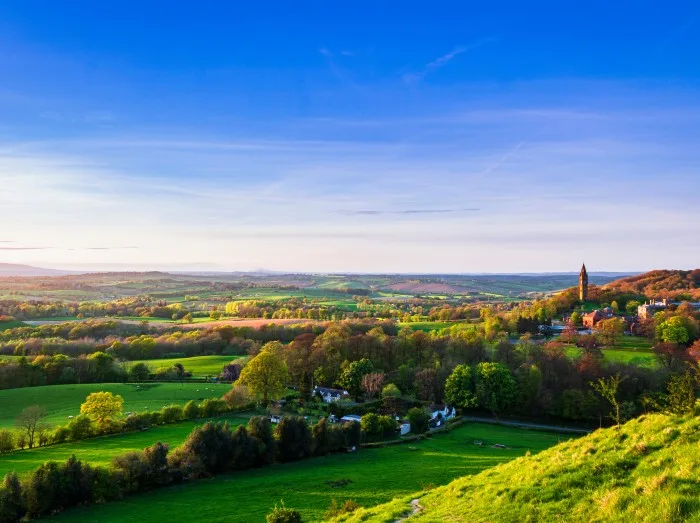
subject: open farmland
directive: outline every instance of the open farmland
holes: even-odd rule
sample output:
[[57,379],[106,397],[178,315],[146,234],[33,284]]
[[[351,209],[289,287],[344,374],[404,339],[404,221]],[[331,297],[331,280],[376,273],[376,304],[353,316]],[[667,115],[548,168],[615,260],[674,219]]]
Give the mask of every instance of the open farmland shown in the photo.
[[[350,498],[363,506],[372,506],[432,485],[443,485],[460,476],[473,474],[523,455],[528,451],[535,452],[545,449],[569,437],[553,434],[492,425],[470,424],[419,442],[376,449],[367,449],[354,453],[333,455],[219,476],[207,481],[199,481],[138,495],[119,502],[68,511],[51,519],[60,522],[118,522],[131,520],[142,522],[179,521],[185,513],[189,521],[226,522],[265,522],[265,516],[281,498],[286,505],[300,510],[304,521],[320,521],[333,499],[343,502]],[[335,488],[328,483],[346,480],[345,486]],[[507,445],[505,449],[491,448],[496,443]],[[483,446],[474,445],[474,441],[483,441]],[[222,507],[236,507],[230,511]]]
[[[4,477],[6,473],[14,471],[20,475],[33,470],[46,461],[64,461],[74,454],[82,460],[96,465],[109,466],[113,457],[131,451],[138,451],[157,442],[167,443],[171,448],[182,443],[196,426],[204,424],[203,420],[189,420],[173,424],[153,427],[145,431],[138,431],[86,439],[78,441],[12,452],[0,456],[0,477]],[[249,417],[239,414],[216,420],[227,420],[234,426],[247,423]]]
[[241,357],[239,356],[227,356],[213,355],[211,356],[200,356],[185,358],[159,359],[157,360],[141,360],[130,362],[130,364],[143,363],[147,365],[151,371],[155,371],[161,368],[168,368],[178,363],[182,364],[186,371],[192,373],[193,377],[198,377],[215,376],[221,373],[223,366]]
[[168,404],[184,404],[191,400],[200,401],[207,398],[220,397],[229,389],[230,385],[214,383],[156,383],[134,384],[113,383],[95,384],[58,385],[12,389],[0,391],[0,427],[12,427],[15,419],[22,409],[30,405],[41,405],[48,411],[47,423],[54,425],[61,425],[68,422],[68,416],[79,415],[81,405],[89,394],[93,392],[106,391],[121,395],[124,399],[123,411],[127,412],[132,411],[157,410]]

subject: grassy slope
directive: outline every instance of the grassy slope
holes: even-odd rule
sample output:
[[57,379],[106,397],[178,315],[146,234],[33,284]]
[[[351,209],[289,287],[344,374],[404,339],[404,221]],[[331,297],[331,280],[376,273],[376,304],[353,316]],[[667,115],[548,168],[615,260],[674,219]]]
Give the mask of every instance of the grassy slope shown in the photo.
[[[185,370],[192,373],[194,377],[217,376],[222,372],[223,366],[240,357],[238,356],[223,356],[215,355],[213,356],[198,356],[186,358],[161,359],[155,360],[138,360],[144,363],[153,371],[162,368],[167,368],[171,367],[176,363],[180,363],[184,366]],[[134,361],[131,364],[138,362]]]
[[[364,506],[372,506],[431,485],[445,484],[458,476],[475,473],[523,455],[528,450],[535,452],[556,444],[561,436],[552,434],[505,427],[474,424],[460,427],[448,434],[442,434],[421,442],[318,458],[237,473],[151,492],[122,501],[70,511],[51,519],[64,522],[119,522],[123,521],[156,522],[166,521],[249,522],[265,522],[265,516],[279,499],[284,499],[286,505],[301,510],[305,522],[319,521],[334,498],[341,502],[350,498]],[[510,449],[493,449],[488,446],[480,447],[473,444],[474,439],[509,445]],[[353,482],[341,488],[333,488],[325,482],[348,479]]]
[[[131,432],[123,434],[106,436],[27,450],[13,452],[5,455],[0,455],[0,478],[12,471],[22,474],[33,470],[46,461],[64,461],[74,454],[83,460],[95,465],[108,465],[114,456],[130,451],[140,450],[158,441],[166,443],[173,447],[183,442],[196,425],[201,425],[204,421],[186,421],[176,424],[154,427],[146,431]],[[232,427],[247,422],[248,418],[240,416],[221,418],[230,420]]]
[[137,385],[133,384],[95,384],[59,385],[13,389],[0,391],[0,428],[12,426],[16,417],[23,408],[30,405],[39,405],[45,407],[49,414],[46,421],[51,424],[64,424],[68,422],[68,416],[79,414],[80,406],[91,392],[106,391],[121,395],[124,399],[123,411],[157,410],[168,404],[184,404],[190,400],[200,401],[206,398],[221,397],[231,386],[226,384],[206,383],[153,383]]
[[407,521],[498,522],[544,521],[648,521],[700,521],[700,418],[674,418],[658,414],[640,417],[626,424],[619,431],[613,428],[600,430],[580,440],[566,442],[534,456],[521,458],[471,477],[461,478],[443,487],[395,500],[391,503],[368,510],[361,510],[341,521],[390,522],[411,511],[411,500],[417,498],[424,509]]

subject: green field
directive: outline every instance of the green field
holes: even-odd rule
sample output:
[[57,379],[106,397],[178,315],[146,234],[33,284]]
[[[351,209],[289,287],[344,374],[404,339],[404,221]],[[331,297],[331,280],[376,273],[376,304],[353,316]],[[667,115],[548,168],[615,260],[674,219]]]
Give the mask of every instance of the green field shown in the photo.
[[[612,347],[601,348],[606,363],[621,363],[634,364],[647,367],[655,367],[658,363],[652,349],[653,341],[646,338],[634,336],[624,336]],[[582,349],[574,346],[565,348],[566,354],[570,357],[574,358],[581,355]]]
[[[650,351],[641,351],[610,349],[602,349],[605,363],[620,363],[633,364],[646,367],[653,367],[658,364],[654,354]],[[568,347],[564,349],[568,357],[575,358],[581,355],[583,349],[576,347]]]
[[[305,522],[322,520],[324,513],[334,498],[340,502],[351,498],[363,506],[372,506],[429,486],[445,484],[457,477],[475,473],[523,455],[528,451],[536,452],[556,444],[564,436],[513,428],[478,424],[470,424],[421,442],[323,457],[220,476],[206,481],[198,481],[135,496],[123,501],[73,510],[54,517],[50,521],[73,522],[118,522],[131,520],[140,522],[183,521],[232,522],[265,522],[265,516],[282,498],[286,505],[301,510]],[[345,486],[333,488],[328,481],[350,480]],[[490,448],[495,443],[506,444],[506,449]],[[482,441],[484,446],[475,446],[474,441]]]
[[160,359],[156,360],[141,360],[130,362],[132,364],[140,362],[144,363],[153,371],[162,368],[168,368],[177,363],[181,363],[187,371],[192,373],[194,377],[216,376],[221,373],[223,366],[240,357],[241,356],[225,356],[216,355],[212,356],[199,356],[187,358]]
[[26,326],[26,324],[20,321],[14,320],[10,320],[12,321],[6,321],[0,322],[0,332],[5,330]]
[[[0,456],[0,479],[7,473],[14,471],[20,475],[33,470],[46,461],[65,461],[73,454],[92,464],[108,466],[114,456],[131,451],[138,451],[158,441],[169,444],[171,448],[178,445],[184,441],[196,425],[200,425],[204,422],[191,420],[169,425],[153,427],[146,431],[139,431],[87,439],[80,441],[13,452]],[[244,415],[237,415],[220,419],[228,419],[234,427],[248,422],[248,417]]]
[[422,322],[402,322],[398,323],[399,328],[407,327],[415,331],[420,330],[425,332],[436,331],[452,327],[461,323],[464,323],[464,321],[424,321]]
[[209,383],[148,383],[144,384],[94,384],[58,385],[12,389],[0,391],[0,428],[13,426],[15,418],[24,407],[31,405],[39,405],[45,407],[49,414],[46,420],[51,425],[62,425],[68,423],[68,416],[79,414],[80,406],[91,392],[106,391],[121,395],[124,399],[123,411],[132,411],[157,410],[168,404],[184,404],[190,400],[200,401],[206,398],[221,397],[231,386],[227,384]]

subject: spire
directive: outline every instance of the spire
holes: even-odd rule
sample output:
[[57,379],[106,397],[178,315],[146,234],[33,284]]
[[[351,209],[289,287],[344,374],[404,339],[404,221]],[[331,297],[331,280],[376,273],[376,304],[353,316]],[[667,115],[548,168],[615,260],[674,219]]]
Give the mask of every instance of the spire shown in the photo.
[[587,274],[587,272],[586,267],[584,262],[582,265],[582,267],[580,273],[581,274]]

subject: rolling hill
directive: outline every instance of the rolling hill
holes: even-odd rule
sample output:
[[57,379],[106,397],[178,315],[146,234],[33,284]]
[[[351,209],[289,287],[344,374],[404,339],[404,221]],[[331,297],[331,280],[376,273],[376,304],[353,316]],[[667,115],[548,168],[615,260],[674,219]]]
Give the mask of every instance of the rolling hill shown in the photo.
[[656,270],[616,280],[605,285],[603,289],[608,289],[626,293],[642,294],[650,298],[674,298],[684,295],[689,296],[694,300],[700,300],[700,269],[692,270]]
[[62,275],[73,274],[73,271],[67,271],[43,268],[20,264],[0,263],[0,277],[25,277],[48,276],[58,276]]
[[332,521],[341,522],[426,522],[449,521],[453,522],[590,521],[621,522],[700,521],[700,417],[684,418],[656,414],[642,416],[627,423],[620,428],[601,429],[584,438],[568,441],[535,455],[523,457],[472,476],[460,478],[445,486],[407,496],[370,509],[361,509]]

